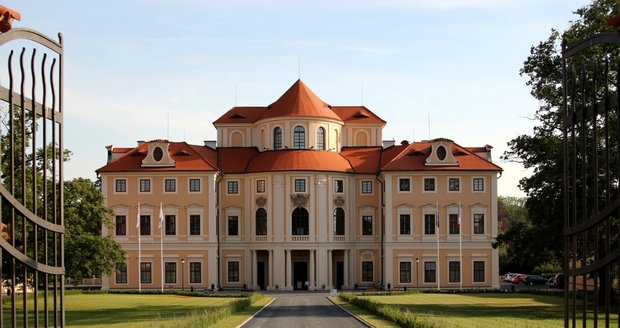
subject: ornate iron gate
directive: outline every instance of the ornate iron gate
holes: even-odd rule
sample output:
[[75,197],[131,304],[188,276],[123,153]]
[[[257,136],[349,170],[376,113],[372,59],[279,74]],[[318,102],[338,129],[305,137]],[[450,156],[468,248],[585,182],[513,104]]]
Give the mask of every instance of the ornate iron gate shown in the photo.
[[618,95],[620,88],[620,52],[620,35],[613,33],[600,33],[569,47],[563,46],[563,99],[564,113],[563,117],[564,161],[564,250],[564,293],[565,327],[609,326],[611,321],[617,321],[619,312],[618,301],[618,289],[620,249],[619,217],[620,203],[620,111]]
[[2,284],[4,288],[0,294],[0,304],[8,304],[0,309],[0,327],[33,326],[65,326],[64,314],[63,177],[63,47],[61,34],[57,42],[35,31],[27,29],[14,29],[0,35],[0,68],[0,235]]

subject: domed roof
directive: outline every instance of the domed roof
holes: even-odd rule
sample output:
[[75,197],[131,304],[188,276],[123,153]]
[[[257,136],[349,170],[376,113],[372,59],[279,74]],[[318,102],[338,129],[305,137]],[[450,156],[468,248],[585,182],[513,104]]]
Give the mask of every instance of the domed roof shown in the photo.
[[332,111],[331,106],[324,102],[304,83],[299,79],[276,101],[268,106],[261,119],[264,119],[276,117],[297,116],[318,117],[331,119],[341,121],[340,117]]

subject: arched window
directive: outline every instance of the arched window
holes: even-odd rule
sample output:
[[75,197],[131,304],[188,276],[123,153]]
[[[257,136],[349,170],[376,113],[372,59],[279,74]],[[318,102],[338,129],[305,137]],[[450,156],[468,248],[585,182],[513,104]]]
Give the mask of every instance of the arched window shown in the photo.
[[320,150],[325,150],[325,131],[323,127],[319,127],[317,131],[317,149]]
[[293,138],[294,136],[293,144],[293,148],[296,149],[305,149],[305,129],[301,126],[296,126],[294,129],[294,133]]
[[292,235],[309,235],[309,215],[307,209],[300,207],[298,207],[293,210],[292,217]]
[[344,235],[345,233],[345,213],[343,209],[338,207],[334,211],[334,215],[333,219],[334,219],[333,225],[334,223],[334,235]]
[[259,208],[256,212],[256,235],[259,236],[263,236],[267,235],[267,213],[265,209],[263,208]]
[[274,150],[278,150],[282,148],[282,131],[280,127],[276,127],[274,130],[273,135],[273,148]]

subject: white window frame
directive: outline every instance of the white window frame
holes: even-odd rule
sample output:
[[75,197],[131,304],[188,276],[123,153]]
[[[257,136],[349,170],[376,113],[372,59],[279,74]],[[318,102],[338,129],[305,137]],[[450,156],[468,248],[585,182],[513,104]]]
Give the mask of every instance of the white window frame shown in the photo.
[[436,205],[435,204],[431,205],[427,205],[423,207],[422,211],[422,215],[421,219],[422,225],[421,236],[422,234],[423,241],[436,241],[437,235],[440,231],[440,230],[443,225],[439,221],[439,227],[435,226],[435,230],[435,234],[426,234],[425,227],[425,217],[428,213],[429,214],[435,215],[435,224],[436,226],[436,220],[438,220],[439,219],[437,214],[438,210]]
[[[422,262],[422,284],[425,285],[437,285],[437,282],[439,278],[439,275],[437,263],[437,258],[432,258],[434,259],[424,259],[420,262]],[[426,282],[426,273],[425,266],[426,268],[426,263],[435,263],[435,281],[433,282]]]
[[[235,257],[230,259],[226,259],[226,282],[229,284],[240,284],[242,279],[241,278],[242,269],[241,266],[241,259],[237,257]],[[239,277],[238,281],[230,281],[229,278],[230,275],[229,270],[229,263],[231,263],[232,262],[237,262],[238,266],[238,277]]]
[[[240,185],[240,181],[237,179],[226,180],[226,195],[233,196],[239,196],[241,192],[240,191],[241,187]],[[237,183],[237,193],[229,193],[230,188],[229,187],[230,183],[232,183],[235,182]]]
[[[333,181],[333,193],[336,194],[345,194],[345,180],[342,178],[334,178]],[[342,183],[342,191],[340,192],[337,191],[335,187],[337,183],[337,181],[341,181]]]
[[[370,196],[374,195],[374,185],[373,180],[360,180],[360,195],[365,196]],[[369,193],[364,193],[363,188],[364,182],[369,182],[371,186],[371,192]]]
[[[196,205],[186,206],[186,225],[187,229],[185,232],[184,236],[187,236],[188,241],[191,240],[202,240],[205,233],[205,222],[203,213],[204,211],[202,207]],[[193,215],[198,215],[200,218],[200,233],[197,235],[190,235],[190,217]],[[179,232],[176,236],[182,236]]]
[[[490,234],[488,227],[489,221],[488,209],[485,205],[477,204],[472,206],[471,205],[470,213],[471,211],[470,218],[470,226],[471,238],[481,240],[487,239]],[[474,234],[474,214],[480,214],[484,215],[484,234]]]
[[[203,185],[202,178],[200,177],[188,177],[187,180],[187,193],[190,194],[202,194],[203,192]],[[198,180],[199,186],[199,190],[197,191],[192,191],[191,188],[191,180]]]
[[[164,194],[177,194],[179,189],[178,186],[178,179],[175,177],[164,177],[162,181],[163,186],[162,184],[163,189],[162,189]],[[166,180],[173,180],[175,185],[175,187],[174,191],[166,191]]]
[[116,264],[121,264],[119,263],[115,263],[114,266],[114,275],[113,273],[114,279],[114,284],[117,286],[125,286],[129,284],[130,271],[129,268],[129,260],[128,262],[127,258],[123,264],[125,264],[126,278],[126,282],[124,283],[118,283],[117,281],[117,277]]
[[[178,207],[174,206],[165,206],[167,207],[163,207],[162,212],[164,216],[164,221],[162,225],[162,230],[165,239],[177,239],[180,234],[179,225],[179,211]],[[165,223],[166,225],[165,219],[166,215],[174,215],[175,217],[175,230],[176,234],[174,235],[169,235],[165,233]],[[159,217],[156,219],[159,220]]]
[[[471,274],[472,272],[471,280],[473,285],[478,285],[478,284],[482,285],[487,283],[487,275],[486,275],[488,267],[487,266],[487,260],[483,258],[479,258],[473,257],[471,261]],[[475,275],[474,273],[475,271],[474,262],[483,262],[484,264],[484,281],[475,282],[474,279]]]
[[[484,193],[486,189],[486,181],[485,177],[481,176],[473,176],[471,180],[471,189],[472,193]],[[477,179],[482,179],[482,183],[483,189],[481,190],[475,190],[474,181]]]
[[[145,177],[139,177],[137,180],[137,189],[139,194],[152,194],[153,192],[153,182],[151,178]],[[149,181],[149,191],[141,191],[141,182],[144,180]]]
[[[407,259],[398,260],[398,284],[401,285],[411,286],[415,285],[413,284],[414,278],[416,278],[414,275],[414,265],[415,261],[411,258],[407,258]],[[400,269],[401,263],[409,263],[410,265],[410,282],[402,282],[401,279]]]
[[[397,188],[397,193],[412,193],[413,191],[412,177],[408,177],[400,176],[402,177],[397,177],[397,182],[396,180]],[[400,189],[400,179],[409,180],[409,189],[408,191],[404,191]]]
[[[462,180],[460,177],[454,176],[448,176],[446,180],[446,189],[448,193],[461,193],[462,187]],[[451,191],[450,188],[450,180],[452,179],[457,179],[459,182],[459,189],[454,191]]]
[[[409,205],[405,205],[403,204],[397,208],[396,214],[397,214],[396,220],[397,232],[398,239],[412,239],[415,233],[414,224],[413,210],[413,206]],[[401,222],[400,217],[402,215],[409,215],[410,219],[410,233],[408,234],[402,234],[400,233],[401,229],[400,222]]]
[[[204,277],[205,267],[202,259],[193,257],[187,259],[188,264],[187,265],[188,282],[190,286],[193,286],[202,285],[204,281]],[[200,263],[200,282],[194,283],[191,282],[191,263]]]
[[[304,194],[308,193],[308,179],[306,178],[294,177],[293,180],[293,186],[292,184],[293,189],[293,193],[298,194]],[[297,181],[303,181],[304,190],[302,191],[297,191],[296,189],[297,185]]]
[[[437,177],[433,176],[424,176],[422,180],[422,192],[425,193],[437,193],[438,186],[437,181]],[[425,183],[427,179],[432,179],[434,182],[434,189],[432,190],[427,191],[425,188]]]
[[[445,262],[445,264],[447,275],[447,283],[453,285],[459,285],[461,281],[450,281],[450,262],[460,262],[459,257],[452,256],[448,256],[448,257]],[[461,271],[459,275],[459,279],[462,280],[463,278],[463,273],[462,275],[463,266],[461,262],[459,265],[459,270]]]
[[[257,178],[255,181],[255,187],[256,185],[255,193],[258,194],[266,194],[267,192],[267,179],[265,178]],[[258,189],[258,185],[259,181],[263,181],[264,185],[264,191],[260,192]]]
[[[114,184],[113,187],[114,194],[128,194],[128,190],[129,188],[128,183],[128,179],[126,178],[114,178],[113,181]],[[117,191],[117,181],[125,181],[125,191]]]

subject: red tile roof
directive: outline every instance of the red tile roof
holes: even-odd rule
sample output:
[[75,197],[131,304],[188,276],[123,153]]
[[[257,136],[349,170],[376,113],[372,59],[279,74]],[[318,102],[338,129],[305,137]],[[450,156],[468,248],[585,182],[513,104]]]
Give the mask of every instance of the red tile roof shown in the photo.
[[365,123],[386,124],[383,120],[364,106],[331,106],[323,101],[304,83],[298,79],[280,98],[270,105],[266,107],[234,107],[216,120],[212,124],[241,123],[253,123],[260,120],[269,118],[293,116],[323,118],[354,123]]
[[218,158],[218,166],[222,172],[227,173],[241,173],[245,172],[249,162],[255,156],[259,153],[258,149],[255,147],[233,147],[229,148],[218,148],[217,152]]
[[341,120],[347,123],[364,123],[381,124],[385,126],[386,122],[364,106],[332,106],[332,110],[339,116]]
[[455,143],[452,146],[452,151],[455,157],[458,162],[458,166],[425,166],[425,160],[430,154],[430,150],[431,146],[430,142],[425,141],[423,142],[416,142],[409,145],[399,147],[406,147],[391,160],[383,165],[382,171],[503,171],[500,167],[489,161],[477,155]]
[[252,158],[247,167],[246,172],[262,172],[285,171],[315,171],[342,172],[353,173],[354,171],[349,162],[345,158],[334,152],[306,150],[281,150],[277,151],[264,151]]
[[382,147],[344,147],[339,154],[348,160],[356,173],[365,174],[376,174],[379,170],[382,151]]
[[199,151],[195,149],[201,146],[192,146],[184,142],[170,142],[170,153],[172,158],[176,163],[174,167],[141,167],[141,164],[148,151],[148,147],[146,143],[140,145],[127,152],[117,159],[96,170],[97,173],[110,172],[129,172],[142,171],[146,172],[169,171],[217,171],[217,168],[209,158],[215,159],[214,151],[207,147]]

